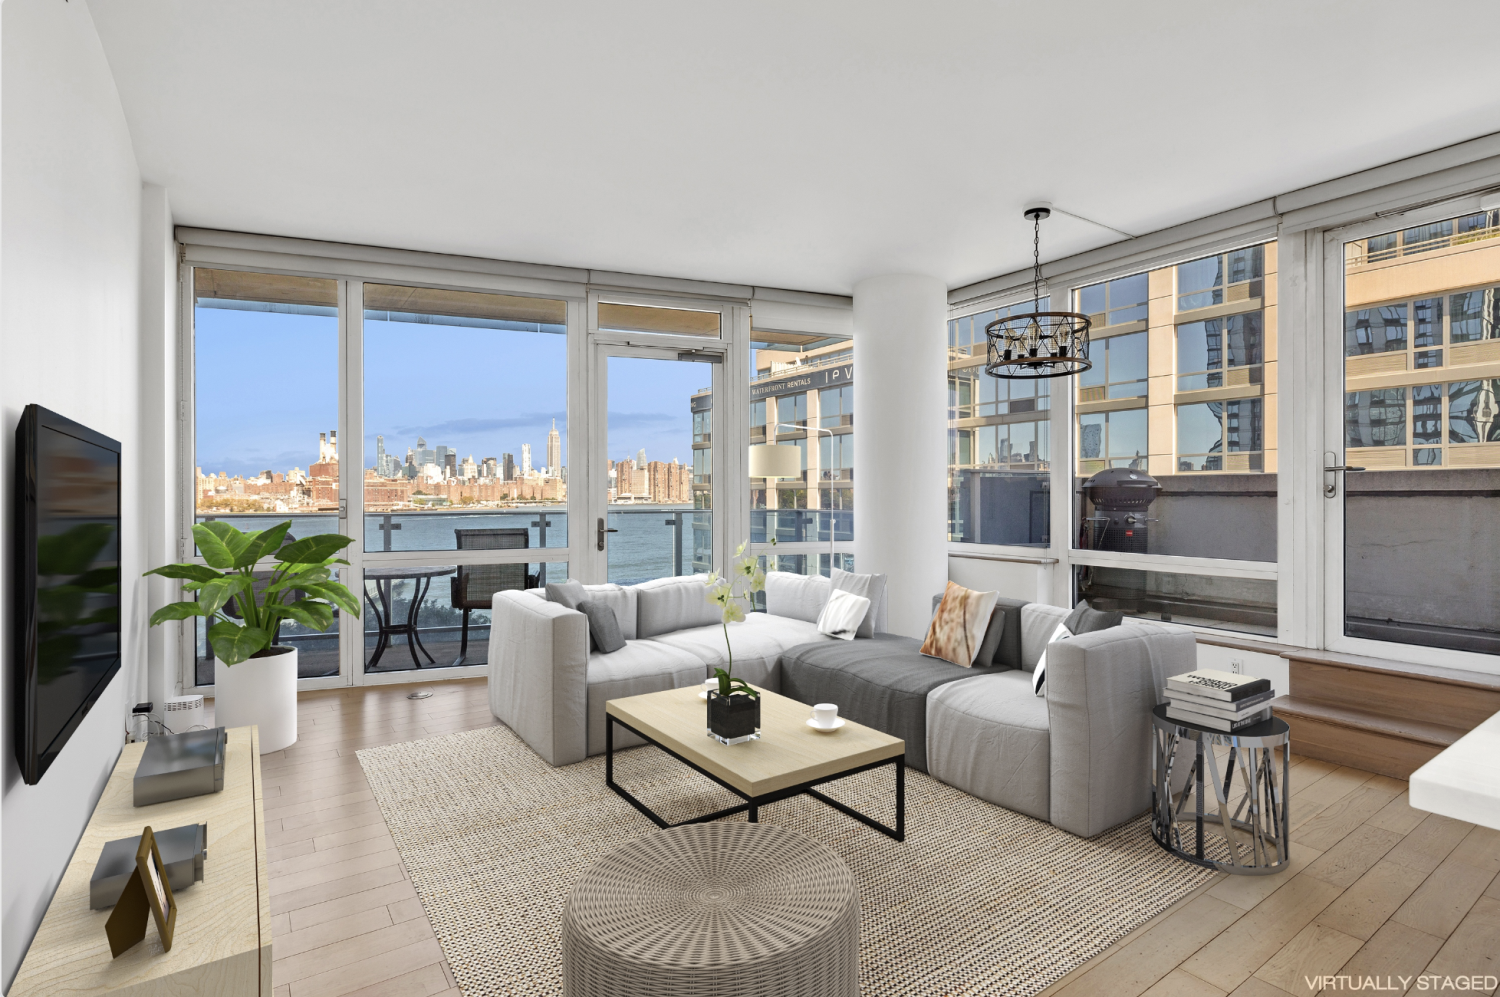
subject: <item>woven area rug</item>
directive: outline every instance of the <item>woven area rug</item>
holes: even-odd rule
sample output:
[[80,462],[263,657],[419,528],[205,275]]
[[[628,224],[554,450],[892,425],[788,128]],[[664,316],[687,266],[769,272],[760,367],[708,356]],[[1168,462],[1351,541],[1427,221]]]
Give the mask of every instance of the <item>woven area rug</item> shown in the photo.
[[[915,771],[907,772],[907,841],[896,842],[805,795],[760,809],[760,821],[795,829],[834,848],[853,870],[861,890],[863,995],[1035,994],[1210,879],[1209,872],[1172,858],[1153,844],[1145,816],[1089,841],[981,801]],[[560,921],[568,890],[593,860],[656,827],[605,786],[602,756],[562,768],[549,767],[506,727],[498,725],[434,738],[362,750],[357,754],[450,966],[466,997],[506,994],[561,994]],[[740,802],[729,793],[652,746],[616,754],[616,779],[669,820],[681,820]],[[894,826],[894,771],[888,767],[828,784],[827,794]]]

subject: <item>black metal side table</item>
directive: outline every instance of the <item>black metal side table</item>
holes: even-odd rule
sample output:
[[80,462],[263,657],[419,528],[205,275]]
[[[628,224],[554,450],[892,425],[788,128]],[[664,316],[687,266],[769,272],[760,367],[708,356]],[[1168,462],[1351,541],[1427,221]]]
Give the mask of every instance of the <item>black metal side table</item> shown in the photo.
[[[1289,862],[1289,725],[1276,716],[1229,734],[1168,717],[1164,703],[1153,708],[1152,753],[1152,835],[1161,847],[1183,859],[1230,874],[1262,875],[1283,871]],[[1173,797],[1174,769],[1180,744],[1186,740],[1195,743],[1195,756],[1181,790]],[[1230,748],[1222,770],[1213,748],[1221,746]],[[1212,800],[1205,799],[1205,787],[1212,789]],[[1275,756],[1278,749],[1282,752],[1279,767]],[[1237,773],[1240,795],[1235,801]]]

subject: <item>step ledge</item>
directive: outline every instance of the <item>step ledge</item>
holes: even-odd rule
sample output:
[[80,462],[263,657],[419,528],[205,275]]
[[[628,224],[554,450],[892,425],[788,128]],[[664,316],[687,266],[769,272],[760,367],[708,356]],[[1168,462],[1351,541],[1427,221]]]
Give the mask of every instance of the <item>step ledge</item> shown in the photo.
[[1291,662],[1305,662],[1354,670],[1395,675],[1411,679],[1479,689],[1500,693],[1500,676],[1493,676],[1480,672],[1327,651],[1296,648],[1282,651],[1280,656]]
[[1344,708],[1285,696],[1275,699],[1272,704],[1276,714],[1428,745],[1448,747],[1468,731],[1443,725],[1426,723]]

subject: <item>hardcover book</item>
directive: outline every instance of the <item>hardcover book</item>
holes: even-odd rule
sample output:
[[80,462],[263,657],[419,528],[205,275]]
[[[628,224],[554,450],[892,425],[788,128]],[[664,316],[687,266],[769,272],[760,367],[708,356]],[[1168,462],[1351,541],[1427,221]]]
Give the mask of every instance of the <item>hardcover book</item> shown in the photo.
[[1231,719],[1200,713],[1196,711],[1183,709],[1169,704],[1165,712],[1170,719],[1192,724],[1213,730],[1229,733],[1257,724],[1271,717],[1271,709],[1267,707],[1240,719]]
[[1170,677],[1166,685],[1169,692],[1181,692],[1210,699],[1234,702],[1270,690],[1272,684],[1266,679],[1208,669],[1201,669],[1196,671]]
[[1208,698],[1194,694],[1189,694],[1171,690],[1168,694],[1168,701],[1172,705],[1234,720],[1262,707],[1276,696],[1274,690],[1269,690],[1233,702]]

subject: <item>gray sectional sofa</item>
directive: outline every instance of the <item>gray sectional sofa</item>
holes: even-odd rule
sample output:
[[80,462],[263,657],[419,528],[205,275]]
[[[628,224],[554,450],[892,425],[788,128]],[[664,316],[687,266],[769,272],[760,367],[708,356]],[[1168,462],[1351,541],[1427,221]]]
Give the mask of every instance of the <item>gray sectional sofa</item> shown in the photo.
[[[905,739],[908,763],[965,792],[1089,838],[1149,808],[1150,708],[1163,700],[1166,678],[1197,667],[1193,635],[1132,623],[1050,644],[1046,643],[1069,610],[1035,603],[1005,602],[996,612],[1007,621],[1000,639],[981,649],[989,665],[969,669],[921,655],[915,639],[884,633],[884,600],[873,606],[875,637],[841,641],[818,634],[815,622],[831,583],[773,571],[767,578],[766,610],[730,626],[736,676],[806,703],[837,702],[843,716]],[[566,765],[604,751],[604,703],[613,698],[698,684],[725,660],[724,633],[700,575],[651,581],[634,586],[584,586],[590,599],[612,605],[626,640],[624,648],[606,655],[591,649],[585,616],[534,591],[497,593],[494,600],[489,657],[491,711],[552,765]],[[1033,695],[1031,670],[1047,650],[1045,697]]]

